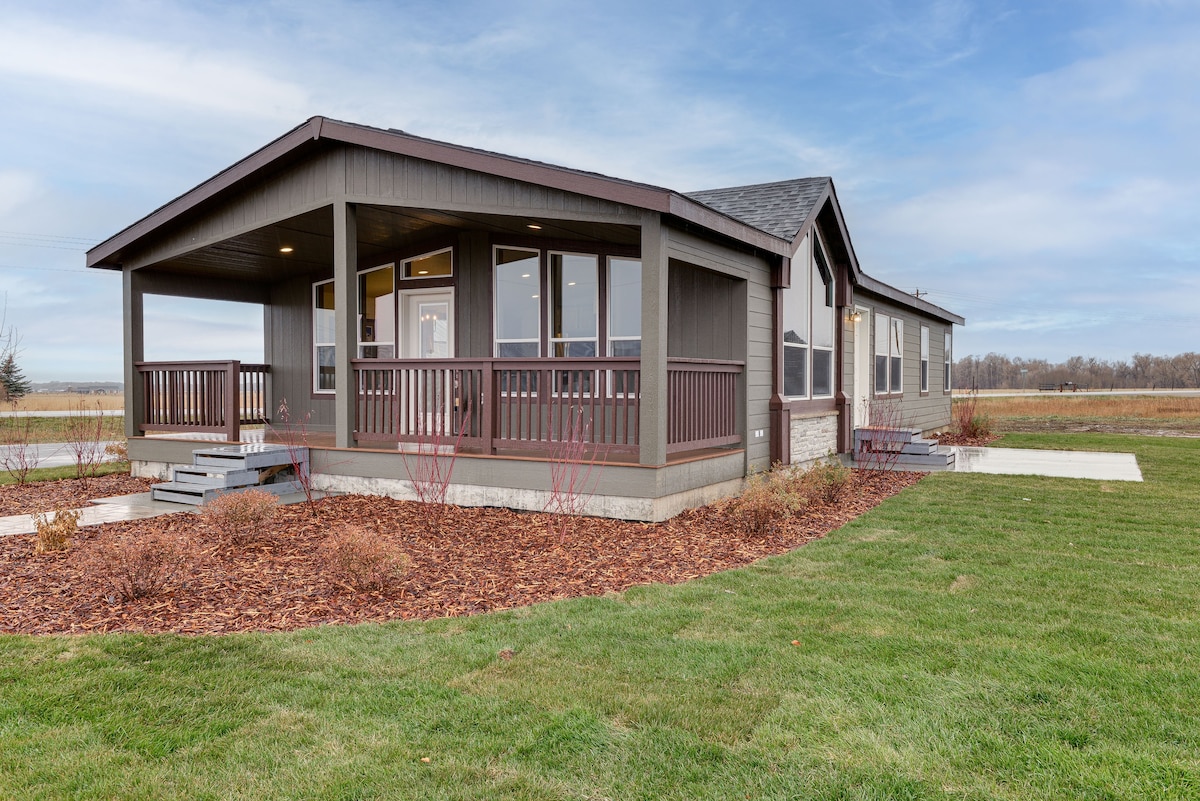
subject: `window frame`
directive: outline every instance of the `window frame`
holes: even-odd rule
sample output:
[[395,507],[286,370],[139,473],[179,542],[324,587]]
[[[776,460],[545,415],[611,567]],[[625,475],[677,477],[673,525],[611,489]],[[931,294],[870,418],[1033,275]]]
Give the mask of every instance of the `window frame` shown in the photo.
[[[606,291],[604,300],[606,323],[605,335],[606,343],[605,353],[612,358],[640,358],[641,354],[640,344],[642,340],[641,313],[642,260],[638,258],[608,255],[605,259],[605,273]],[[614,307],[613,299],[615,295],[613,288],[613,261],[629,262],[637,265],[637,272],[638,276],[637,309],[638,332],[636,336],[624,334],[614,335],[613,330],[612,312]],[[638,342],[638,356],[616,356],[613,352],[613,343]]]
[[[542,358],[544,303],[543,295],[544,283],[543,278],[545,263],[542,250],[525,246],[514,246],[497,244],[492,247],[492,351],[495,358]],[[497,312],[500,295],[499,289],[500,273],[499,268],[505,265],[498,263],[498,253],[504,250],[526,252],[537,262],[537,274],[532,276],[537,293],[532,299],[536,300],[537,318],[534,337],[502,338],[498,335],[500,322]],[[536,344],[536,354],[532,356],[508,357],[501,356],[501,346],[509,344],[531,344]]]
[[[602,260],[600,254],[561,250],[546,250],[545,255],[545,280],[546,294],[545,303],[546,339],[548,355],[554,358],[594,358],[600,356],[600,320],[601,316],[600,305]],[[573,257],[591,258],[594,269],[594,283],[595,291],[592,297],[592,336],[577,337],[555,336],[551,329],[554,324],[556,298],[561,297],[564,290],[555,284],[553,260],[557,258]],[[592,343],[592,357],[583,357],[558,356],[555,351],[559,345],[569,346],[574,343]]]
[[[836,373],[835,358],[838,317],[836,302],[836,288],[835,277],[826,257],[821,237],[818,233],[813,239],[811,267],[809,271],[811,282],[809,294],[810,304],[809,316],[810,330],[810,346],[808,370],[808,397],[814,399],[825,399],[834,397],[836,385]],[[817,394],[817,351],[828,354],[827,380],[829,392]],[[817,344],[817,331],[818,303],[829,311],[822,316],[827,316],[829,321],[828,340],[831,344],[827,346]],[[818,299],[817,280],[820,280],[823,296]]]
[[904,391],[903,379],[904,345],[904,319],[893,315],[891,319],[891,327],[889,331],[889,394],[897,394],[902,395]]
[[[872,335],[874,339],[872,352],[873,358],[872,364],[873,368],[873,394],[878,396],[890,394],[890,361],[887,343],[890,338],[891,329],[891,315],[885,314],[876,310],[873,316],[874,318]],[[880,344],[881,328],[884,341]],[[880,362],[881,358],[883,359],[881,373]],[[882,376],[882,389],[880,379]]]
[[919,376],[920,392],[923,394],[929,394],[930,346],[929,336],[930,332],[929,327],[925,325],[920,325],[920,351]]
[[[336,286],[331,297],[334,305],[329,308],[318,306],[320,295],[320,287],[334,284],[334,279],[328,279],[312,283],[311,303],[312,317],[312,365],[311,386],[313,394],[330,395],[336,393],[337,375],[336,332],[336,321],[332,326],[334,337],[333,341],[322,341],[318,338],[319,328],[317,321],[317,311],[328,311],[336,314]],[[328,349],[333,355],[333,371],[329,374],[331,385],[326,388],[321,386],[321,370],[322,364],[320,357],[322,347]]]
[[951,377],[953,361],[952,358],[952,351],[953,339],[952,330],[948,329],[944,333],[944,346],[943,363],[944,367],[943,384],[943,392],[947,394],[952,393],[952,382]]
[[[395,264],[396,269],[394,283],[398,289],[400,282],[447,280],[454,277],[456,272],[455,246],[451,245],[398,260]],[[443,253],[450,253],[450,272],[445,274],[431,275],[407,275],[408,266],[417,261],[442,254]]]
[[[399,323],[398,292],[396,286],[396,262],[391,262],[357,271],[356,324],[356,357],[361,359],[366,358],[382,359],[398,357]],[[378,339],[378,325],[376,322],[374,341],[364,342],[363,337],[364,313],[364,294],[362,281],[367,274],[392,269],[392,288],[388,295],[392,308],[391,341]],[[393,356],[389,357],[383,356],[368,357],[363,355],[364,346],[380,346],[390,344]],[[377,321],[379,316],[377,312],[375,318]]]

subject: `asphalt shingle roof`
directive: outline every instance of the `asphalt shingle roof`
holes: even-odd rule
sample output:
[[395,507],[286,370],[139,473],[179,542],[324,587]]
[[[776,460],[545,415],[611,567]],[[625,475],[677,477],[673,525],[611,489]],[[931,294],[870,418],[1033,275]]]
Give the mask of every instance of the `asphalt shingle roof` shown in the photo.
[[764,232],[792,241],[812,212],[815,204],[830,181],[829,177],[816,177],[761,184],[708,190],[686,193],[685,196]]

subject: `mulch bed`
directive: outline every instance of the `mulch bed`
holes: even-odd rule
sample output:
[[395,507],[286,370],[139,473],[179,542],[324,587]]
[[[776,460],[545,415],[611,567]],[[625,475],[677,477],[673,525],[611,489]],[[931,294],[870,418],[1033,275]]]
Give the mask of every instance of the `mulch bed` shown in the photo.
[[[0,536],[0,632],[34,634],[134,631],[197,634],[285,630],[328,624],[460,616],[579,596],[597,596],[652,582],[673,584],[748,564],[765,556],[783,553],[823,536],[920,479],[921,473],[855,471],[839,503],[812,507],[786,525],[766,535],[745,535],[731,522],[722,503],[688,511],[662,524],[648,524],[593,518],[574,518],[565,536],[551,529],[551,516],[493,508],[428,507],[423,504],[374,496],[349,495],[281,508],[258,543],[240,548],[224,544],[198,514],[178,514],[80,529],[68,550],[35,555],[35,535]],[[164,533],[187,545],[189,562],[162,591],[151,597],[126,602],[113,594],[97,572],[95,556],[107,542]],[[400,548],[412,562],[401,580],[386,592],[356,592],[334,582],[322,561],[320,545],[330,531],[355,525]],[[47,488],[47,498],[67,497],[63,488]]]
[[0,486],[0,516],[8,516],[52,511],[62,509],[86,507],[91,499],[146,492],[156,480],[144,478],[135,478],[126,473],[117,473],[98,477],[15,484]]

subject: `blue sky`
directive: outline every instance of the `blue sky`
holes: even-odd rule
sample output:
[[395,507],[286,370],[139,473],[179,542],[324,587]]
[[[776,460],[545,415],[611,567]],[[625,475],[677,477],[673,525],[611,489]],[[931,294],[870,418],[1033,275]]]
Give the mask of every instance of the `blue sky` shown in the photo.
[[[994,352],[1059,361],[1075,354],[1127,360],[1134,352],[1169,354],[1200,349],[1200,4],[1192,0],[996,2],[662,2],[511,0],[503,2],[0,2],[0,291],[22,340],[21,366],[31,380],[121,378],[120,279],[113,273],[84,270],[84,251],[316,113],[688,191],[814,175],[832,175],[859,259],[867,273],[968,317],[956,341],[957,356]],[[258,310],[157,299],[148,304],[148,358],[261,358]]]

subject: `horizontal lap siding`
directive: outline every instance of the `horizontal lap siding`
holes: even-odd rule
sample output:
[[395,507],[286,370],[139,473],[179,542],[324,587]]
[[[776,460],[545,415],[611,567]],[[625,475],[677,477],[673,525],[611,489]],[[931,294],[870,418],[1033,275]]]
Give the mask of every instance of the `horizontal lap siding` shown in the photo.
[[[773,305],[769,265],[763,259],[701,238],[689,233],[671,229],[669,233],[669,255],[672,260],[672,276],[693,273],[707,276],[713,287],[724,287],[725,293],[734,303],[727,316],[716,316],[706,309],[690,308],[675,291],[680,285],[672,282],[669,349],[672,355],[714,358],[730,358],[745,361],[746,402],[743,433],[746,443],[748,467],[769,467],[769,438],[755,440],[751,435],[755,429],[769,430],[769,403],[772,387],[772,317]],[[716,356],[683,352],[706,339],[699,333],[691,341],[686,338],[686,328],[674,325],[676,316],[683,316],[696,328],[708,327],[709,338],[714,331],[727,332],[731,356]]]
[[[904,320],[904,332],[902,417],[905,425],[927,431],[948,426],[951,420],[950,396],[942,391],[943,369],[944,333],[951,327],[944,322],[923,316],[910,309],[904,309],[894,304],[860,292],[857,303],[871,308],[872,314],[881,313]],[[920,328],[923,324],[929,328],[929,392],[924,397],[920,391]],[[873,366],[874,352],[874,319],[871,318],[871,340],[867,344]],[[853,374],[852,358],[848,363],[848,376]]]

